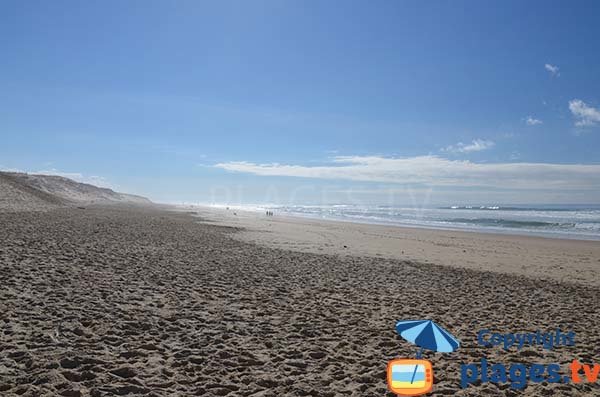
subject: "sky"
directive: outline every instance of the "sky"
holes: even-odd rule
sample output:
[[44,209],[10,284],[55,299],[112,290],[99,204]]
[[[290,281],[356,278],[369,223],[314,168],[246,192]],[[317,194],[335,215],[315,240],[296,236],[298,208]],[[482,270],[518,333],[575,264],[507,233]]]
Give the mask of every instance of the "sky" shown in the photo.
[[600,54],[598,50],[600,3],[596,1],[505,1],[496,3],[475,1],[153,1],[25,1],[0,0],[0,169],[64,175],[78,180],[144,195],[158,202],[319,204],[348,203],[433,205],[543,203],[600,204]]

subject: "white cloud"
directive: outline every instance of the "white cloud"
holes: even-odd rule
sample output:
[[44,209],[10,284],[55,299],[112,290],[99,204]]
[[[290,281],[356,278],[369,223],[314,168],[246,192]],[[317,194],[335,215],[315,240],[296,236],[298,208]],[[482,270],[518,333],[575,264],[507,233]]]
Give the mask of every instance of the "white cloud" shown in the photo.
[[520,152],[516,151],[512,151],[514,152],[511,152],[510,157],[509,155],[510,160],[518,160],[521,156]]
[[216,164],[214,167],[233,172],[248,173],[261,176],[278,176],[391,183],[402,184],[423,184],[431,186],[506,188],[513,189],[597,189],[600,184],[600,165],[533,163],[516,162],[512,163],[478,163],[462,160],[451,160],[430,155],[404,158],[393,158],[374,156],[336,156],[325,166],[310,166],[278,164],[259,164],[248,162],[229,162]]
[[528,116],[525,121],[526,121],[527,125],[529,125],[531,126],[543,124],[543,121],[539,119],[537,119],[531,116]]
[[544,66],[547,71],[550,72],[551,75],[556,76],[560,76],[559,69],[559,67],[551,64],[546,63]]
[[574,99],[569,102],[569,108],[575,119],[575,125],[580,127],[591,126],[600,123],[600,109],[595,108],[588,105],[583,101],[578,99]]
[[467,144],[460,142],[455,145],[451,145],[443,149],[441,151],[456,153],[468,153],[482,151],[491,148],[496,144],[494,142],[489,140],[475,139],[471,143]]

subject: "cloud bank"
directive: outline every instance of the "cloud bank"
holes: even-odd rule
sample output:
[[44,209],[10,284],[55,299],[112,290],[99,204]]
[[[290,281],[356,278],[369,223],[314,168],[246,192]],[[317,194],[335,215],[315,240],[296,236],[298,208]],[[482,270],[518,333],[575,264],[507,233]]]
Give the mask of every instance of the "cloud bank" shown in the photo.
[[274,163],[268,164],[258,164],[250,162],[228,162],[215,164],[214,167],[232,172],[248,173],[260,176],[277,176],[391,183],[398,184],[422,184],[430,186],[473,187],[480,187],[506,189],[564,189],[597,190],[600,185],[600,165],[536,163],[476,163],[464,160],[451,160],[436,156],[429,155],[404,158],[394,158],[374,156],[336,156],[327,165],[317,166],[291,165]]

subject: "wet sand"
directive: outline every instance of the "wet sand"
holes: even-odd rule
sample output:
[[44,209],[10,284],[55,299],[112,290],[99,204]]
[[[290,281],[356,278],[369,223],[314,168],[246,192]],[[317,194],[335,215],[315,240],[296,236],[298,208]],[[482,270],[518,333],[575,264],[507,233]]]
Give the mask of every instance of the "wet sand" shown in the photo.
[[[490,362],[560,363],[564,370],[573,357],[585,362],[599,361],[596,352],[600,337],[599,290],[592,285],[424,263],[388,256],[322,254],[273,248],[240,240],[240,230],[218,225],[188,214],[147,208],[90,207],[83,209],[66,208],[40,212],[0,213],[0,395],[47,395],[80,396],[136,395],[273,396],[392,396],[386,389],[385,372],[387,361],[397,357],[414,357],[416,348],[402,340],[393,329],[396,320],[430,318],[444,326],[462,341],[461,349],[452,354],[428,353],[424,356],[433,362],[436,382],[433,395],[481,396],[546,395],[585,396],[600,395],[599,384],[531,384],[523,391],[515,391],[506,384],[479,383],[461,390],[459,369],[461,363],[476,362],[485,356]],[[483,347],[476,343],[476,333],[486,327],[504,333],[554,329],[558,327],[576,332],[576,345],[550,351],[531,346],[517,352]],[[524,251],[522,262],[526,265],[531,258]]]
[[478,270],[522,275],[526,277],[576,283],[600,287],[600,241],[590,241],[490,233],[484,233],[390,226],[314,219],[279,215],[268,217],[261,213],[205,207],[194,207],[195,212],[217,224],[244,228],[234,236],[245,241],[272,247],[307,252],[346,256],[367,256],[405,260]]

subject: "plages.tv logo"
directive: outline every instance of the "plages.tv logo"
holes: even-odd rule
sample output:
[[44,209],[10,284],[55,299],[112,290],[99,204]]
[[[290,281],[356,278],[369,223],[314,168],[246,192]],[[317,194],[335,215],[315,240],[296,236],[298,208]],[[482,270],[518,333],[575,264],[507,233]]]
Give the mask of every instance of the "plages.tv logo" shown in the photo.
[[417,396],[432,392],[434,377],[432,363],[421,358],[424,349],[440,352],[453,352],[459,347],[460,342],[446,330],[430,320],[397,321],[396,330],[402,338],[421,348],[416,355],[416,359],[402,358],[389,361],[387,368],[387,383],[390,390],[400,396]]

